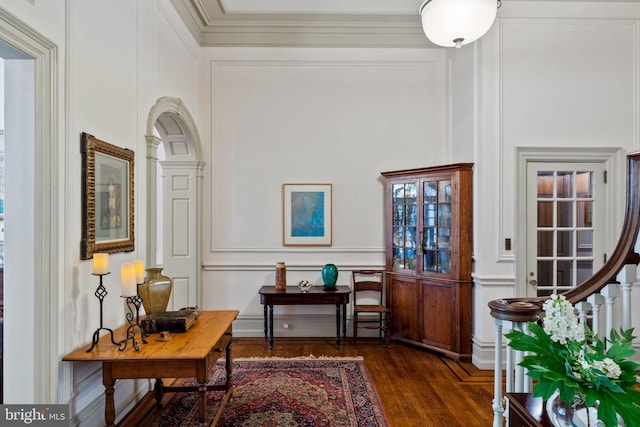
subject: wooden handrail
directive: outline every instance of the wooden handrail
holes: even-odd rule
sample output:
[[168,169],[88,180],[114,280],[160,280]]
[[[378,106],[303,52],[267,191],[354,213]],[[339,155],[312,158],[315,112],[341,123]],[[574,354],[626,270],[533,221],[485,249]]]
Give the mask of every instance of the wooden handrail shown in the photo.
[[640,257],[634,250],[639,230],[640,218],[640,151],[627,155],[626,205],[625,216],[619,240],[613,252],[604,265],[596,273],[574,288],[563,293],[567,299],[574,304],[585,299],[590,295],[600,291],[607,284],[616,282],[616,277],[625,265],[630,264],[638,265]]
[[[605,264],[594,274],[576,287],[562,293],[573,304],[585,300],[588,296],[598,292],[609,283],[616,283],[616,277],[625,265],[630,264],[638,265],[640,261],[640,255],[634,252],[640,225],[640,152],[627,154],[626,204],[625,215],[623,225],[617,245]],[[518,322],[526,322],[537,321],[543,303],[549,297],[539,297],[523,298],[507,298],[490,301],[488,305],[491,310],[491,316],[497,319]]]

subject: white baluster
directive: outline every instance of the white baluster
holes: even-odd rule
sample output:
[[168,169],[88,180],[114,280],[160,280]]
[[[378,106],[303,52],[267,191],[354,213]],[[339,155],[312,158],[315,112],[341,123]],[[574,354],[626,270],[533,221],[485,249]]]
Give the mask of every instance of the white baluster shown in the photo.
[[591,304],[585,301],[582,301],[575,304],[575,307],[578,311],[579,320],[581,324],[586,324],[587,318],[588,313],[591,308]]
[[494,322],[496,330],[495,347],[494,376],[494,397],[493,404],[494,416],[493,427],[503,427],[503,418],[504,410],[502,392],[502,331],[503,321],[499,319],[494,318]]
[[631,328],[631,292],[633,284],[636,280],[637,272],[637,266],[632,264],[625,265],[617,276],[617,280],[620,282],[622,303],[623,310],[622,315],[622,327],[624,330]]
[[[519,365],[523,359],[524,353],[521,351],[515,351],[514,358],[514,365],[515,379],[514,386],[515,392],[526,392],[525,381],[525,368]],[[524,332],[526,331],[527,322],[513,322],[514,329]]]
[[604,298],[599,294],[593,294],[589,296],[588,295],[587,300],[590,304],[592,308],[593,313],[592,314],[592,329],[594,333],[598,336],[600,336],[600,321],[599,323],[600,308],[604,303]]
[[506,392],[514,392],[514,364],[513,359],[514,350],[507,345],[506,350],[506,364],[505,368],[506,376],[505,383],[506,381]]
[[619,284],[614,283],[610,283],[602,289],[601,293],[605,299],[606,309],[606,319],[605,338],[607,338],[606,345],[607,350],[610,346],[608,339],[611,330],[615,327],[614,320],[614,307],[615,299],[619,296],[620,292],[620,288]]

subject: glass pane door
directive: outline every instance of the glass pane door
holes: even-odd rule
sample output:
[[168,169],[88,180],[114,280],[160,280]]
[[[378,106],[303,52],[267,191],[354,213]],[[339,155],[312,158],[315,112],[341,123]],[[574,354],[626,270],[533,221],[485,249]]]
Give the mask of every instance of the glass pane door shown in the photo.
[[423,248],[423,272],[435,272],[445,274],[450,274],[451,270],[451,248],[450,244],[451,228],[451,180],[423,181],[423,240],[422,244]]
[[417,204],[417,184],[413,182],[411,183],[401,183],[393,184],[392,189],[392,203],[393,217],[392,242],[393,268],[416,270],[416,254]]
[[596,196],[603,197],[603,184],[596,177],[597,165],[589,165],[589,170],[575,170],[576,165],[563,165],[569,168],[556,168],[546,164],[547,168],[540,167],[535,171],[530,171],[529,179],[535,179],[535,203],[528,208],[530,213],[535,210],[535,224],[529,224],[528,243],[529,253],[535,246],[535,253],[529,255],[529,284],[536,289],[535,295],[542,296],[562,292],[579,284],[592,275],[603,261],[595,257],[594,245],[596,225],[602,222],[603,210],[596,201]]

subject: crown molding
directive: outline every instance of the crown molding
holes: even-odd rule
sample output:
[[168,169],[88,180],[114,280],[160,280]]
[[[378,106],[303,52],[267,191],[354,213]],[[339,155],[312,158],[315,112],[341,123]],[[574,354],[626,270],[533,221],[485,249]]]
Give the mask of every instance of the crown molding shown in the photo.
[[398,7],[392,10],[373,10],[368,12],[352,9],[343,13],[332,13],[309,10],[305,11],[262,11],[258,13],[249,13],[240,8],[241,2],[234,9],[224,6],[226,2],[211,0],[171,0],[174,7],[200,46],[207,47],[243,46],[266,47],[389,47],[424,48],[435,47],[428,40],[422,30],[418,7],[411,7],[417,0],[404,0],[402,8]]

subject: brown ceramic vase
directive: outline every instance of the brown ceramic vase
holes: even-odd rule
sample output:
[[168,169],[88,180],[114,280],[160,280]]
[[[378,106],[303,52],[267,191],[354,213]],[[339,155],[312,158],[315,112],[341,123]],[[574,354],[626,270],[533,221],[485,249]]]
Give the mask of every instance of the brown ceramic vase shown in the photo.
[[145,310],[146,314],[150,314],[160,312],[165,312],[170,298],[173,285],[173,280],[169,277],[161,274],[163,268],[155,267],[153,268],[147,268],[147,278],[145,282],[138,287],[139,294],[142,299],[142,303]]

